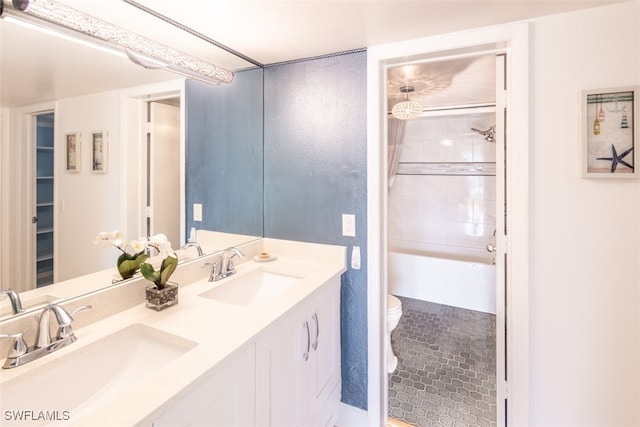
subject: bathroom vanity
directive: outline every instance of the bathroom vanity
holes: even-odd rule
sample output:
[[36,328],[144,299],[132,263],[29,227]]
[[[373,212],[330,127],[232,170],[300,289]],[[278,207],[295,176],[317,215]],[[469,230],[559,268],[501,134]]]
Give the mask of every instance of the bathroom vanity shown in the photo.
[[[247,256],[236,264],[236,274],[215,282],[208,282],[209,270],[200,267],[220,254],[215,254],[180,265],[175,275],[180,284],[179,304],[159,313],[144,307],[144,280],[129,282],[60,304],[70,309],[90,302],[95,309],[78,315],[78,323],[85,313],[84,326],[76,327],[77,342],[47,356],[17,368],[2,370],[0,380],[0,403],[3,425],[149,425],[160,426],[193,425],[229,426],[234,425],[333,425],[337,418],[341,391],[340,352],[340,276],[345,270],[346,248],[270,239],[262,239],[239,247]],[[137,298],[139,289],[140,301],[135,305],[100,318],[100,304],[111,305],[124,296]],[[0,333],[10,333],[20,319],[0,324]],[[51,422],[17,420],[26,414],[33,419],[39,415],[53,417]],[[261,263],[256,255],[265,251],[278,257]]]
[[339,291],[340,277],[334,277],[314,293],[303,300],[238,351],[230,360],[223,364],[218,372],[205,379],[196,388],[174,404],[170,404],[168,409],[153,422],[153,426],[199,425],[270,425],[274,426],[313,425],[322,426],[331,425],[336,421],[340,390]]

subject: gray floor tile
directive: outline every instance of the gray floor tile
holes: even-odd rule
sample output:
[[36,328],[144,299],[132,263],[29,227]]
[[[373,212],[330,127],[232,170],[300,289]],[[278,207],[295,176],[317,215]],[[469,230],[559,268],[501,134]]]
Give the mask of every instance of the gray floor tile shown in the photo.
[[495,321],[494,315],[412,299],[401,297],[403,314],[398,326],[392,335],[392,346],[398,358],[398,369],[389,377],[389,387],[393,395],[389,400],[389,415],[413,425],[424,426],[434,425],[459,426],[496,426]]

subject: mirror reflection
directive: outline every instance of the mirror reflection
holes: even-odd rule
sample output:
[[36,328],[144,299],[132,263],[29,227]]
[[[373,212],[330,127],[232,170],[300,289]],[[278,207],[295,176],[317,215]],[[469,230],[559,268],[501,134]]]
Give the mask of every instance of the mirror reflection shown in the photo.
[[[27,310],[111,285],[118,276],[116,266],[119,251],[92,244],[98,232],[120,230],[128,240],[164,232],[176,250],[191,239],[206,236],[202,249],[209,253],[262,236],[262,69],[210,45],[216,64],[235,72],[232,84],[215,86],[184,79],[164,70],[147,70],[122,58],[0,20],[0,146],[3,154],[0,184],[2,188],[0,234],[0,289],[14,289],[22,298],[23,309]],[[0,319],[10,317],[15,310],[8,292],[0,293]],[[193,245],[178,252],[180,259],[189,260],[200,256]],[[64,288],[65,283],[86,275],[86,284]]]

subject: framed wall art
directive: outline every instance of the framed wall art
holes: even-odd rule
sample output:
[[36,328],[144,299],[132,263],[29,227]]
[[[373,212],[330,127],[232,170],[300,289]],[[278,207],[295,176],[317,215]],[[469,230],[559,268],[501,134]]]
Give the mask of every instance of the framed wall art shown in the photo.
[[92,173],[108,173],[108,133],[105,131],[97,131],[91,133],[92,153]]
[[581,122],[582,140],[582,176],[590,178],[635,178],[639,175],[636,169],[638,161],[637,134],[636,121],[638,113],[638,87],[622,87],[608,89],[586,90],[582,92],[582,118]]
[[73,173],[79,173],[81,170],[81,134],[77,132],[74,132],[65,134],[66,156],[66,172]]

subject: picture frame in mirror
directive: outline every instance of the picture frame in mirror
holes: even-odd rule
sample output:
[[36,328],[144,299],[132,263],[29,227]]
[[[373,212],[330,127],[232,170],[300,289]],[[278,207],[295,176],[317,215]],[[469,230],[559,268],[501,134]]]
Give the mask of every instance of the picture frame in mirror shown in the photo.
[[108,173],[108,131],[96,131],[91,133],[92,153],[92,173],[104,174]]
[[77,173],[81,172],[81,148],[82,144],[81,139],[81,133],[77,132],[65,133],[66,166],[66,172],[71,173]]

